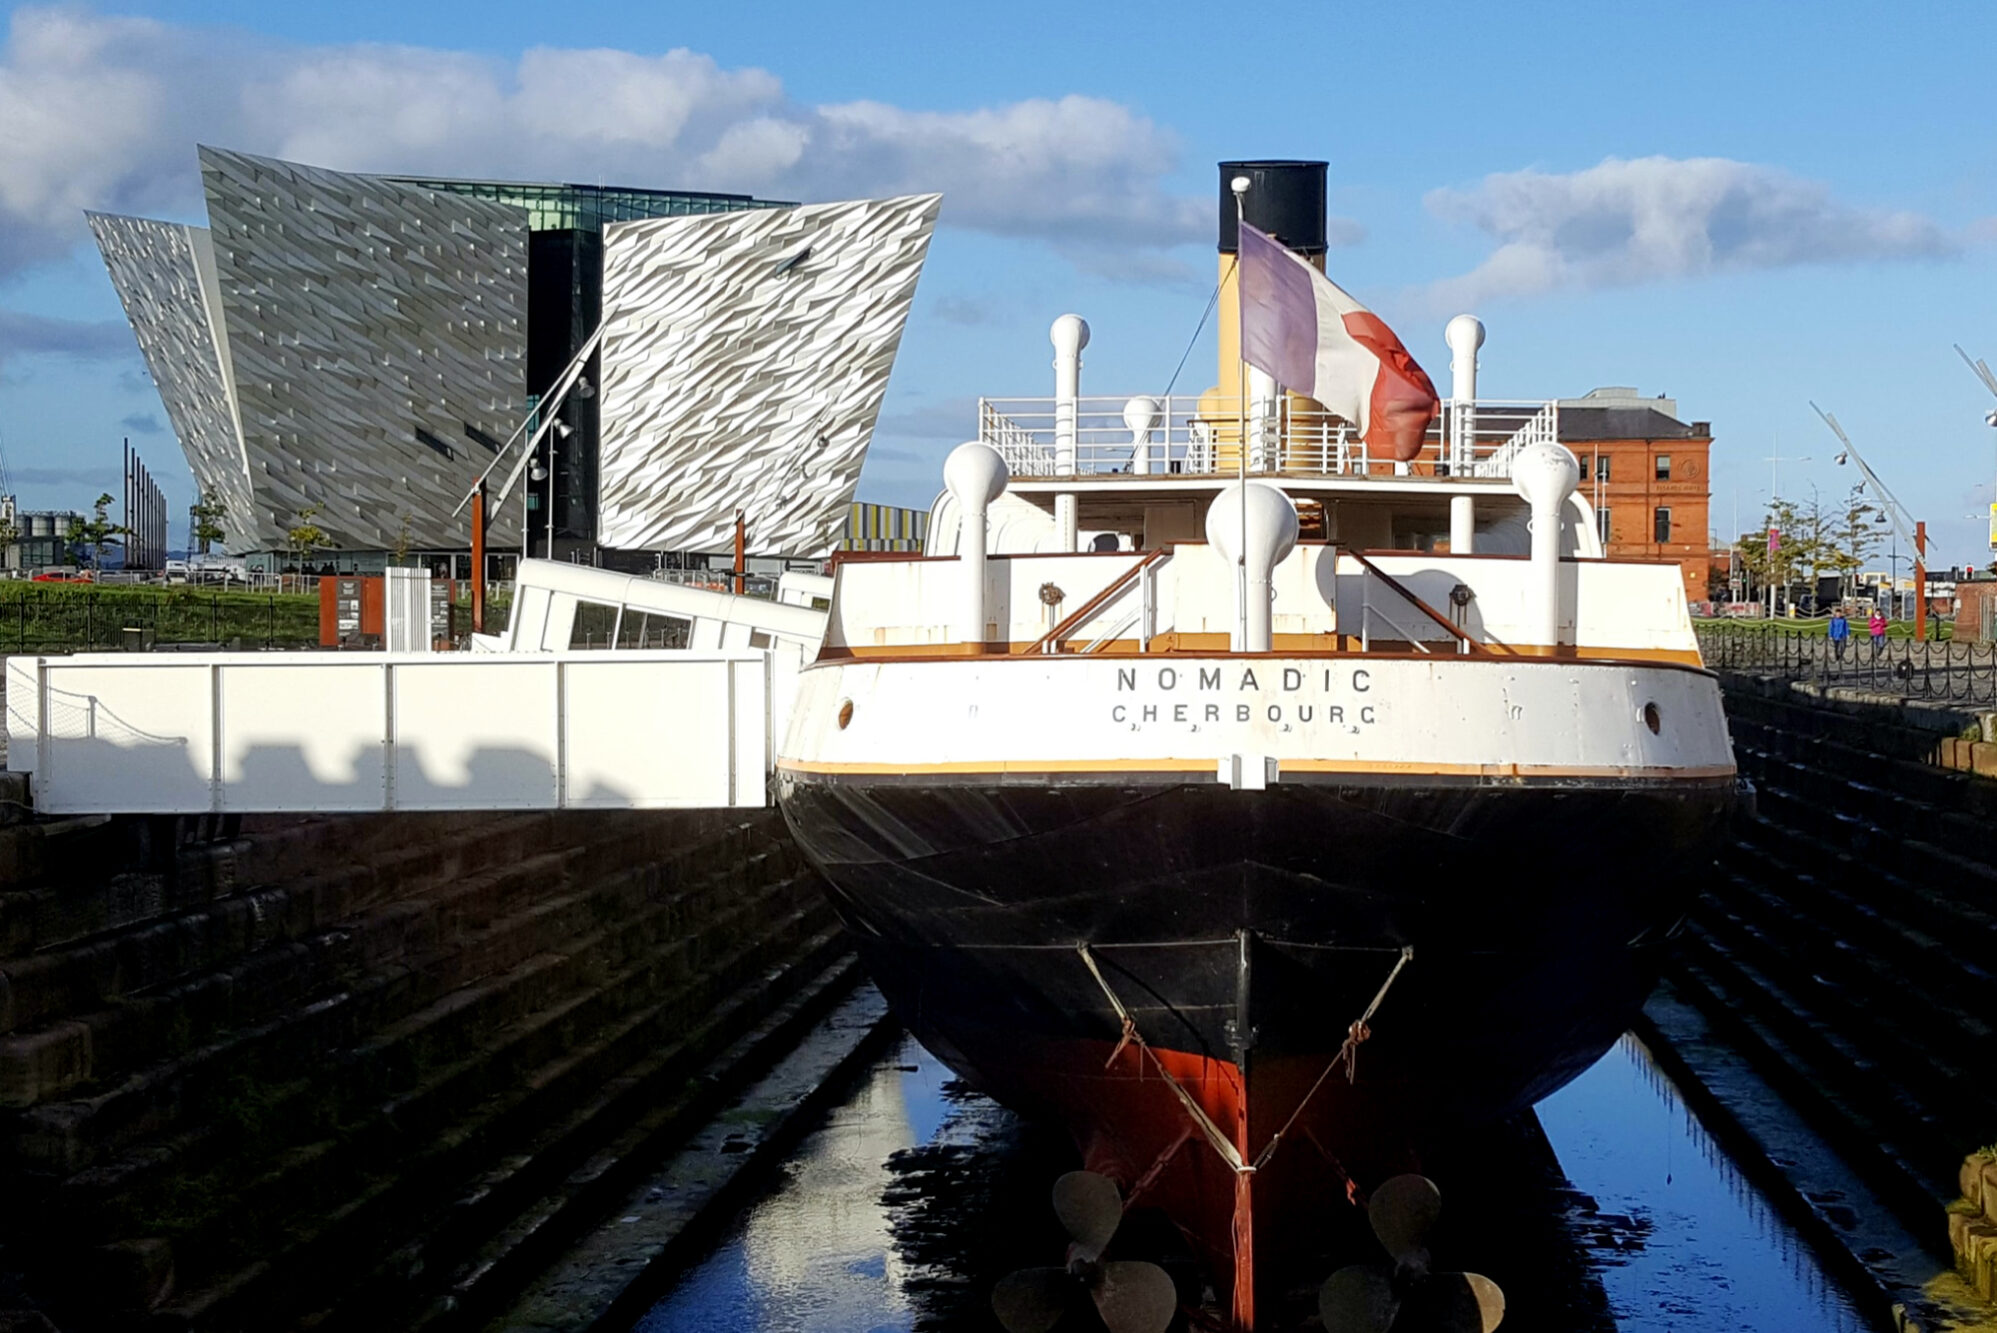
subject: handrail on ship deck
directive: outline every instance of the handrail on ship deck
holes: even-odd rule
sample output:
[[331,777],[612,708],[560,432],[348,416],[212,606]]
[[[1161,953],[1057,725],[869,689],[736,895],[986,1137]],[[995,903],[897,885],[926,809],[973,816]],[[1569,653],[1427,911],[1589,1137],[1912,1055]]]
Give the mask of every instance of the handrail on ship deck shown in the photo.
[[1146,554],[1144,558],[1090,598],[1078,609],[1049,630],[1026,651],[1030,654],[1054,652],[1060,640],[1071,633],[1111,600],[1125,590],[1148,569],[1172,553],[1172,546],[1162,546]]
[[1456,639],[1464,652],[1489,652],[1488,647],[1474,639],[1452,621],[1438,612],[1417,595],[1357,550],[1347,549],[1344,553],[1351,556],[1366,571],[1378,579]]
[[[1060,643],[1164,559],[1172,554],[1172,547],[1166,546],[1154,550],[1084,602],[1080,607],[1049,630],[1026,650],[1027,655],[1058,652]],[[1343,553],[1355,560],[1367,574],[1378,579],[1391,591],[1414,607],[1458,642],[1460,651],[1489,653],[1489,646],[1478,641],[1358,550],[1344,549]]]
[[[999,451],[1015,479],[1047,479],[1065,476],[1237,476],[1245,437],[1248,473],[1355,476],[1412,471],[1471,478],[1504,478],[1520,449],[1543,440],[1559,440],[1558,402],[1538,400],[1444,400],[1417,459],[1406,465],[1373,456],[1350,425],[1314,404],[1283,393],[1266,404],[1207,394],[1128,398],[1083,395],[1067,407],[1050,398],[979,399],[977,439]],[[1132,428],[1125,409],[1141,401],[1155,423],[1148,429]],[[1060,437],[1072,426],[1066,446]]]

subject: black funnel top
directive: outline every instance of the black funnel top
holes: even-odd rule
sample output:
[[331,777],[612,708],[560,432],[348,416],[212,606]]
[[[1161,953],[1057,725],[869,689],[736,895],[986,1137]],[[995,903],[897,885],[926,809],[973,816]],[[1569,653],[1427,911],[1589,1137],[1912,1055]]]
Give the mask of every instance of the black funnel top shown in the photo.
[[1246,220],[1300,254],[1317,254],[1326,251],[1326,163],[1321,161],[1264,160],[1256,161],[1224,161],[1219,164],[1219,253],[1235,253],[1238,247],[1237,211],[1231,183],[1238,176],[1248,176],[1251,185],[1243,200]]

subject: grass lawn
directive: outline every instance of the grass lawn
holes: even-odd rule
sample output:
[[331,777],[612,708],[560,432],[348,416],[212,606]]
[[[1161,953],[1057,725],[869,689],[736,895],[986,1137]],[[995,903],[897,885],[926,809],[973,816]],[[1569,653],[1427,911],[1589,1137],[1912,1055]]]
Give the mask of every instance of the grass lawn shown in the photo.
[[61,652],[124,647],[126,628],[140,629],[145,644],[241,642],[244,647],[315,647],[318,639],[318,597],[314,594],[230,591],[194,586],[156,587],[46,583],[0,580],[0,652]]

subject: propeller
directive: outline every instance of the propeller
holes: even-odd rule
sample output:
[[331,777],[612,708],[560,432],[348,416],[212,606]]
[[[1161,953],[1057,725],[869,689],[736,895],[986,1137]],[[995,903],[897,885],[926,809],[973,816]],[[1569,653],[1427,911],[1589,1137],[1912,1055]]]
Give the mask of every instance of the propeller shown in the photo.
[[1123,1218],[1123,1204],[1114,1182],[1096,1172],[1076,1171],[1061,1175],[1053,1187],[1053,1209],[1071,1239],[1066,1267],[1036,1267],[1015,1271],[996,1283],[991,1300],[994,1313],[1006,1333],[1048,1333],[1085,1293],[1110,1333],[1164,1333],[1178,1310],[1177,1290],[1166,1270],[1150,1262],[1101,1259]]
[[1440,1215],[1441,1191],[1423,1175],[1405,1174],[1390,1178],[1371,1193],[1367,1216],[1376,1236],[1393,1261],[1392,1266],[1377,1263],[1350,1265],[1335,1272],[1320,1289],[1319,1308],[1326,1333],[1492,1333],[1502,1321],[1506,1304],[1500,1287],[1476,1273],[1430,1272],[1427,1239]]

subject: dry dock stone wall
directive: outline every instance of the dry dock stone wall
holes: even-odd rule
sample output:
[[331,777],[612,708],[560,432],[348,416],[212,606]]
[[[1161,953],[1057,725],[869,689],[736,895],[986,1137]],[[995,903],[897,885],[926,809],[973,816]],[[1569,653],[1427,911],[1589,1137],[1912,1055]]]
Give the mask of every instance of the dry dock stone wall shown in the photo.
[[[1976,713],[1810,684],[1729,674],[1723,678],[1737,758],[1758,799],[1691,915],[1671,983],[1800,1110],[1943,1265],[1952,1260],[1991,1299],[1991,1174],[1959,1169],[1964,1157],[1997,1139],[1997,846],[1989,834],[1997,815],[1997,783],[1974,774],[1970,746],[1988,727]],[[1821,1209],[1836,1222],[1836,1203]]]
[[0,836],[0,1327],[231,1329],[405,1327],[496,1234],[591,1222],[591,1185],[645,1168],[695,1116],[782,1045],[771,1023],[814,1020],[858,975],[818,888],[771,813],[573,813],[251,819],[236,823],[128,818],[13,823]]

